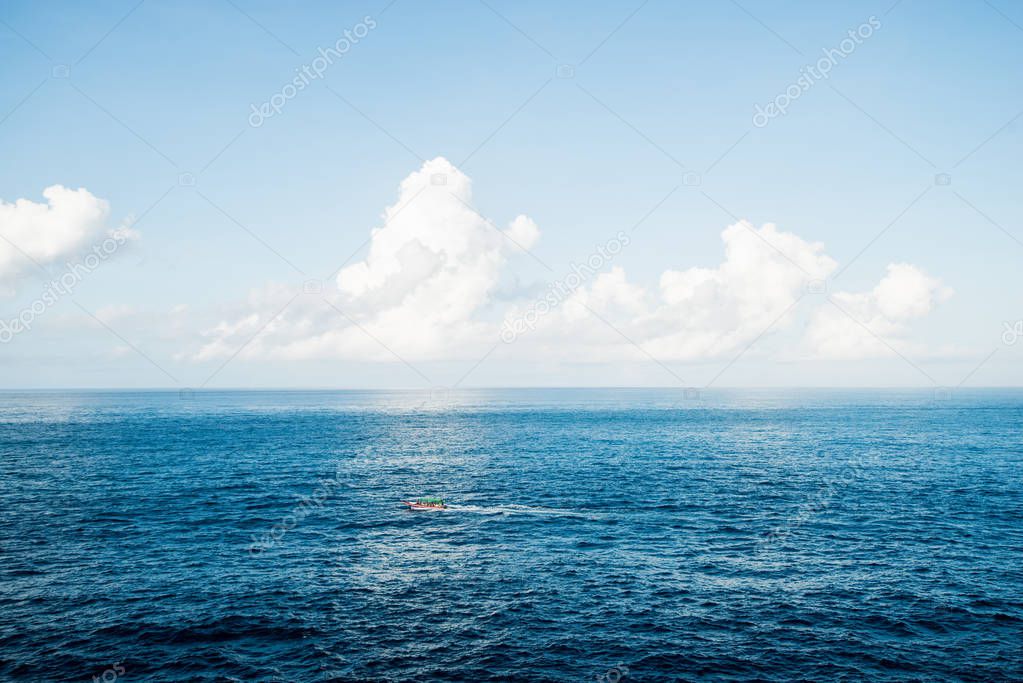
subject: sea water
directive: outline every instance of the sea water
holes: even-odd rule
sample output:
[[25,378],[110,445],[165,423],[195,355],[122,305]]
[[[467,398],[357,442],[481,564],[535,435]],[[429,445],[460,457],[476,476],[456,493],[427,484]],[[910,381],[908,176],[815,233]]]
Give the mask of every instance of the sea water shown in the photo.
[[[1023,680],[1023,391],[707,391],[569,389],[430,392],[12,392],[0,393],[0,679],[34,681],[378,681],[985,680]],[[399,501],[424,495],[445,497],[447,511],[410,512]]]

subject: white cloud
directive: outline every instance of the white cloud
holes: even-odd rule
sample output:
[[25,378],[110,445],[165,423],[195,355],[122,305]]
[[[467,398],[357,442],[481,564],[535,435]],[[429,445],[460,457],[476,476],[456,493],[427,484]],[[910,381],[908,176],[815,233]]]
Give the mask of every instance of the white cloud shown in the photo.
[[[539,237],[538,227],[527,216],[517,216],[502,232],[472,209],[471,180],[442,156],[429,161],[400,184],[398,200],[384,210],[382,226],[373,229],[367,258],[339,271],[336,290],[325,294],[344,314],[331,309],[323,302],[296,302],[246,349],[246,355],[264,354],[286,358],[345,357],[395,360],[388,349],[408,359],[436,358],[496,339],[495,326],[474,319],[489,302],[507,258],[533,246]],[[208,341],[198,353],[199,359],[225,355],[237,348],[272,316],[272,304],[232,322],[224,322],[207,332]],[[284,303],[280,295],[271,304]]]
[[892,355],[892,349],[918,352],[905,338],[909,322],[927,315],[937,304],[947,300],[953,291],[912,264],[895,263],[888,266],[886,275],[872,290],[858,293],[837,292],[831,296],[837,306],[825,305],[816,311],[807,328],[804,340],[807,351],[815,357],[833,359],[856,359]]
[[727,227],[721,235],[724,246],[724,261],[716,268],[691,268],[684,271],[667,270],[660,278],[661,306],[647,317],[653,332],[649,350],[668,358],[691,359],[728,354],[740,349],[768,329],[783,328],[788,319],[781,319],[803,294],[808,281],[826,278],[837,266],[836,262],[824,253],[822,244],[805,241],[793,233],[779,231],[774,224],[766,224],[758,229],[745,220]]
[[692,267],[685,270],[668,270],[661,274],[657,290],[651,291],[628,281],[624,269],[616,265],[573,293],[559,310],[536,323],[537,334],[522,337],[527,345],[531,339],[549,346],[560,337],[563,356],[596,360],[612,358],[641,359],[648,357],[631,342],[636,342],[661,361],[683,361],[711,358],[735,353],[767,330],[783,330],[790,319],[785,315],[803,294],[809,280],[824,279],[837,267],[835,261],[823,253],[823,245],[808,242],[769,223],[758,229],[744,220],[728,227],[721,233],[725,259],[715,267]]
[[[93,195],[84,188],[74,190],[53,184],[42,192],[47,203],[39,203],[20,198],[11,204],[0,200],[0,234],[6,239],[0,239],[0,284],[10,287],[17,278],[35,267],[31,260],[43,265],[57,263],[77,255],[97,239],[114,233],[104,228],[110,211],[108,202]],[[121,233],[133,238],[136,234],[128,228],[121,228]]]
[[566,303],[566,311],[569,318],[580,320],[590,316],[590,309],[609,313],[640,314],[648,308],[649,293],[642,287],[628,282],[624,268],[613,265],[609,272],[597,274],[590,287],[582,287],[571,296]]
[[[336,358],[395,361],[393,353],[406,360],[478,358],[498,340],[502,322],[522,316],[536,301],[499,296],[498,285],[509,257],[535,245],[541,232],[531,219],[519,215],[501,231],[472,210],[471,180],[442,157],[428,162],[401,183],[397,201],[384,210],[382,225],[372,230],[367,258],[342,269],[325,295],[343,314],[312,294],[294,299],[280,316],[274,317],[295,295],[286,287],[272,284],[254,293],[245,309],[205,331],[204,343],[194,357],[199,360],[230,356],[245,344],[241,358]],[[742,220],[722,230],[723,259],[716,265],[664,271],[653,290],[630,281],[620,264],[602,265],[575,290],[568,292],[501,353],[516,357],[600,361],[648,358],[634,343],[661,361],[689,361],[734,355],[770,329],[774,333],[790,330],[809,281],[827,279],[838,266],[821,245],[767,223],[759,228]],[[908,322],[926,314],[949,293],[939,283],[909,264],[894,264],[870,293],[834,295],[837,302],[864,315],[878,335],[905,335]],[[871,348],[830,305],[818,299],[802,344],[814,356],[845,355]]]

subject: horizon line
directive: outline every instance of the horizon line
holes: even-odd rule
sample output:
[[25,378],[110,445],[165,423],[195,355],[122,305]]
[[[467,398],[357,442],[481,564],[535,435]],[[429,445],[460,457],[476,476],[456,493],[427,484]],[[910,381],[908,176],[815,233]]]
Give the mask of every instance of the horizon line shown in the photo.
[[678,387],[627,385],[575,386],[569,385],[448,387],[439,385],[434,387],[324,387],[320,386],[202,387],[129,387],[125,386],[87,387],[0,387],[0,393],[19,392],[131,391],[142,392],[186,392],[197,393],[236,392],[375,392],[488,391],[537,390],[649,390],[683,392],[694,389],[701,392],[756,390],[776,391],[809,390],[851,390],[874,391],[913,390],[926,391],[1021,390],[1023,385],[993,385],[962,387],[909,385],[903,386],[844,386],[840,385],[822,386],[805,385],[737,386],[703,387],[696,386]]

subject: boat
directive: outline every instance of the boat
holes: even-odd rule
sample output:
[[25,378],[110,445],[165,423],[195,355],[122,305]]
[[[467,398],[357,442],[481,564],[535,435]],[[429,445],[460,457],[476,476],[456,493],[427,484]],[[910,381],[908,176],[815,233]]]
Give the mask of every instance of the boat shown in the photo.
[[418,498],[414,501],[400,501],[411,510],[440,510],[448,508],[443,499],[435,497]]

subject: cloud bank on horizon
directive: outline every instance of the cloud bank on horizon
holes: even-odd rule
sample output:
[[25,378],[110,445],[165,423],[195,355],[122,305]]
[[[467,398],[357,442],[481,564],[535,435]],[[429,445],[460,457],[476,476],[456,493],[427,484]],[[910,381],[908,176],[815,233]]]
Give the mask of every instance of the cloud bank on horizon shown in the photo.
[[[692,361],[736,354],[766,333],[794,328],[796,308],[812,282],[828,280],[839,266],[822,245],[768,223],[758,228],[742,220],[722,230],[723,258],[715,267],[691,266],[661,273],[656,289],[631,282],[609,252],[576,265],[539,299],[525,293],[511,303],[495,295],[512,258],[522,258],[540,239],[540,228],[523,214],[499,228],[473,206],[471,179],[441,156],[426,162],[401,182],[397,201],[384,209],[381,226],[371,229],[366,259],[343,267],[321,296],[296,296],[291,288],[269,283],[253,291],[243,313],[205,330],[194,361],[230,357],[243,347],[240,357],[296,360],[329,358],[372,361],[460,359],[484,354],[502,340],[523,357],[584,361],[635,360]],[[922,350],[909,337],[912,322],[925,316],[953,292],[913,263],[892,263],[877,284],[866,292],[833,291],[828,300],[818,299],[793,348],[800,358],[852,359],[888,356],[900,349]],[[621,249],[629,241],[608,236]]]

